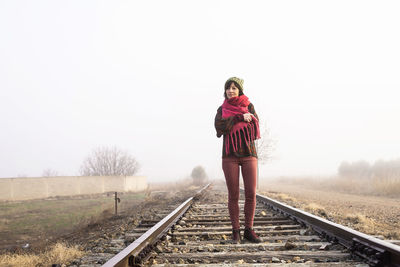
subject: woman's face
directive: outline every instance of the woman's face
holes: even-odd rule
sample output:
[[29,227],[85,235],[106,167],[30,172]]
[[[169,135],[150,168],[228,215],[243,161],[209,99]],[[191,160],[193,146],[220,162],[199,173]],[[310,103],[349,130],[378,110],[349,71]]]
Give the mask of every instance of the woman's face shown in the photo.
[[239,96],[239,88],[237,88],[233,82],[232,82],[229,87],[230,88],[226,89],[226,95],[229,100],[230,98]]

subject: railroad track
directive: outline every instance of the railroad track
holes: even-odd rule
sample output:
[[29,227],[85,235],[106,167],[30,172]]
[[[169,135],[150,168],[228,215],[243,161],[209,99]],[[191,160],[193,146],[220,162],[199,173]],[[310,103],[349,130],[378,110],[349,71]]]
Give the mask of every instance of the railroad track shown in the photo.
[[[257,244],[250,243],[245,241],[240,244],[231,244],[231,226],[227,206],[227,196],[225,187],[217,186],[209,189],[207,185],[193,197],[188,199],[162,220],[158,222],[149,220],[142,223],[131,235],[136,240],[104,264],[103,267],[118,266],[236,266],[385,266],[400,266],[400,247],[331,222],[257,194],[257,205],[254,226],[256,232],[264,242]],[[243,200],[239,202],[243,214]],[[240,217],[242,226],[244,218]]]

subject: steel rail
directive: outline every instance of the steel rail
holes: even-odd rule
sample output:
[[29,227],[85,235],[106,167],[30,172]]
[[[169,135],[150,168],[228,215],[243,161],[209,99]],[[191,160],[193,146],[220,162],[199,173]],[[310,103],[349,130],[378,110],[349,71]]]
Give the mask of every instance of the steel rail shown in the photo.
[[340,243],[352,251],[356,255],[366,260],[370,266],[400,266],[400,246],[395,245],[386,241],[378,239],[350,228],[337,224],[309,213],[295,208],[275,200],[259,194],[256,194],[256,198],[260,202],[302,224],[309,226],[323,237],[332,242]]
[[136,240],[128,246],[105,263],[102,267],[121,267],[134,266],[139,264],[141,258],[145,256],[145,253],[149,252],[154,244],[179,220],[191,205],[193,201],[201,195],[211,184],[208,184],[194,194],[194,196],[189,198],[178,207],[159,222],[142,235]]

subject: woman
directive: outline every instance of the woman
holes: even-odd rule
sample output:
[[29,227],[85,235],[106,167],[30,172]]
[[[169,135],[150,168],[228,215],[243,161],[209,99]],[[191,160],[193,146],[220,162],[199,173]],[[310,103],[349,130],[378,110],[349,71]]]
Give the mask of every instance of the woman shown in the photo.
[[249,101],[247,97],[243,94],[243,80],[236,77],[232,77],[225,82],[224,102],[218,109],[215,119],[215,126],[217,133],[217,137],[223,136],[222,167],[224,172],[228,191],[228,206],[232,227],[232,235],[233,243],[237,243],[241,241],[239,219],[239,166],[241,166],[245,192],[245,203],[244,207],[245,219],[245,225],[244,238],[251,242],[257,243],[261,242],[260,238],[256,235],[253,229],[253,224],[256,202],[257,154],[254,141],[260,137],[259,131],[258,118],[253,105]]

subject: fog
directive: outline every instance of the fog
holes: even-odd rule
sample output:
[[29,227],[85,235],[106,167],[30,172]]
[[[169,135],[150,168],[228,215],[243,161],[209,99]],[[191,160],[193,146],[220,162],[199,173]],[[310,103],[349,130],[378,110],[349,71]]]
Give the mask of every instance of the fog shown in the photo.
[[260,167],[260,177],[299,175],[334,175],[342,161],[365,160],[372,163],[378,160],[399,159],[400,143],[400,107],[399,102],[400,74],[400,3],[396,1],[109,1],[40,1],[0,1],[0,177],[39,176],[47,169],[55,170],[60,175],[77,175],[81,164],[92,149],[101,146],[115,146],[128,151],[141,163],[140,175],[146,175],[150,181],[166,181],[186,178],[195,166],[203,165],[210,178],[223,178],[221,166],[222,139],[217,139],[214,127],[214,117],[223,100],[223,85],[228,77],[237,76],[244,79],[244,92],[253,104],[262,122],[266,124],[276,143],[272,161]]

